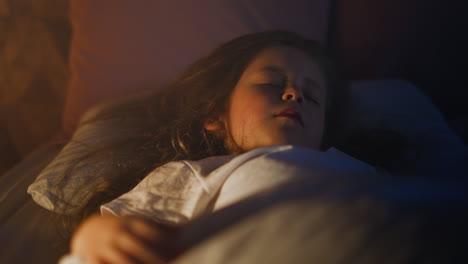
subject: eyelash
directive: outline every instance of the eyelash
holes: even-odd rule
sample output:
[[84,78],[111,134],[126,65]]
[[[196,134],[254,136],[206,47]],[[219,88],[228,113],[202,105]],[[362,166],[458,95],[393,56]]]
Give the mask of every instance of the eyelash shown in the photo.
[[315,104],[320,105],[318,101],[314,98],[306,95],[304,95],[304,99],[310,101],[314,102]]
[[259,85],[261,86],[265,86],[274,87],[279,87],[283,85],[278,84],[264,83]]
[[[316,103],[314,104],[320,105],[318,101],[314,98],[310,96],[304,94],[304,98],[306,101],[310,101]],[[281,87],[283,85],[277,85],[269,83],[263,83],[265,84],[260,84],[260,86],[274,87],[277,88]]]

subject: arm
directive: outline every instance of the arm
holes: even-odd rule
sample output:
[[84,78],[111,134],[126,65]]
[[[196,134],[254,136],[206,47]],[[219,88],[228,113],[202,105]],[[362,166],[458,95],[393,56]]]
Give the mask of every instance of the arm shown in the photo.
[[173,228],[165,227],[145,219],[138,217],[119,217],[107,215],[103,216],[96,215],[88,218],[80,225],[71,240],[71,253],[79,256],[88,263],[165,263],[176,256],[178,252],[175,241],[177,230]]

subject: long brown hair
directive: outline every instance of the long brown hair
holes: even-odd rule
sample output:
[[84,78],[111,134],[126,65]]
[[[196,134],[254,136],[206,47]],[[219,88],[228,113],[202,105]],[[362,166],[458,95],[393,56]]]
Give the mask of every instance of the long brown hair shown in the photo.
[[[99,171],[97,177],[103,178],[105,183],[95,187],[93,196],[77,215],[63,216],[72,221],[71,228],[88,215],[97,211],[100,205],[112,200],[131,189],[153,169],[168,162],[178,160],[197,160],[212,156],[229,154],[223,137],[205,130],[203,124],[205,119],[211,117],[219,117],[227,111],[229,97],[244,70],[259,52],[271,46],[284,45],[296,48],[303,51],[314,59],[321,69],[327,82],[327,97],[325,117],[325,131],[322,149],[326,149],[334,139],[333,127],[340,123],[341,111],[346,100],[346,89],[334,66],[319,43],[313,40],[306,39],[295,33],[287,31],[267,31],[241,36],[223,44],[189,66],[165,88],[151,95],[123,104],[106,109],[87,122],[96,122],[112,118],[117,119],[136,118],[141,119],[141,133],[109,146],[94,146],[86,158],[91,162],[97,156],[102,155],[112,160],[116,165],[113,170]],[[73,169],[64,178],[73,177]]]

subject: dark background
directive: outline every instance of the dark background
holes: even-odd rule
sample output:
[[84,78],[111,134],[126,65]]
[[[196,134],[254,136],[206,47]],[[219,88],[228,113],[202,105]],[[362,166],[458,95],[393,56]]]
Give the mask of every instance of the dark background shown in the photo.
[[467,85],[468,39],[467,34],[468,30],[467,7],[466,1],[418,0],[371,1],[367,0],[336,0],[334,7],[330,37],[330,43],[333,51],[344,64],[346,71],[352,79],[367,79],[400,78],[408,80],[415,84],[425,91],[439,108],[449,122],[468,118],[467,95]]
[[71,30],[68,12],[68,0],[0,0],[0,174],[18,162],[39,146],[52,138],[60,129],[61,115],[69,74],[67,64]]

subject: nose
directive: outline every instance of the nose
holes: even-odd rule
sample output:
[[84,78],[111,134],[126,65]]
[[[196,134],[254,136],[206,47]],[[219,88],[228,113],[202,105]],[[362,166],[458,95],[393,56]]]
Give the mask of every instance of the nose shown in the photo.
[[282,100],[286,102],[289,101],[297,101],[298,103],[302,103],[303,101],[304,100],[302,91],[298,89],[292,87],[288,87],[284,92],[282,96]]

